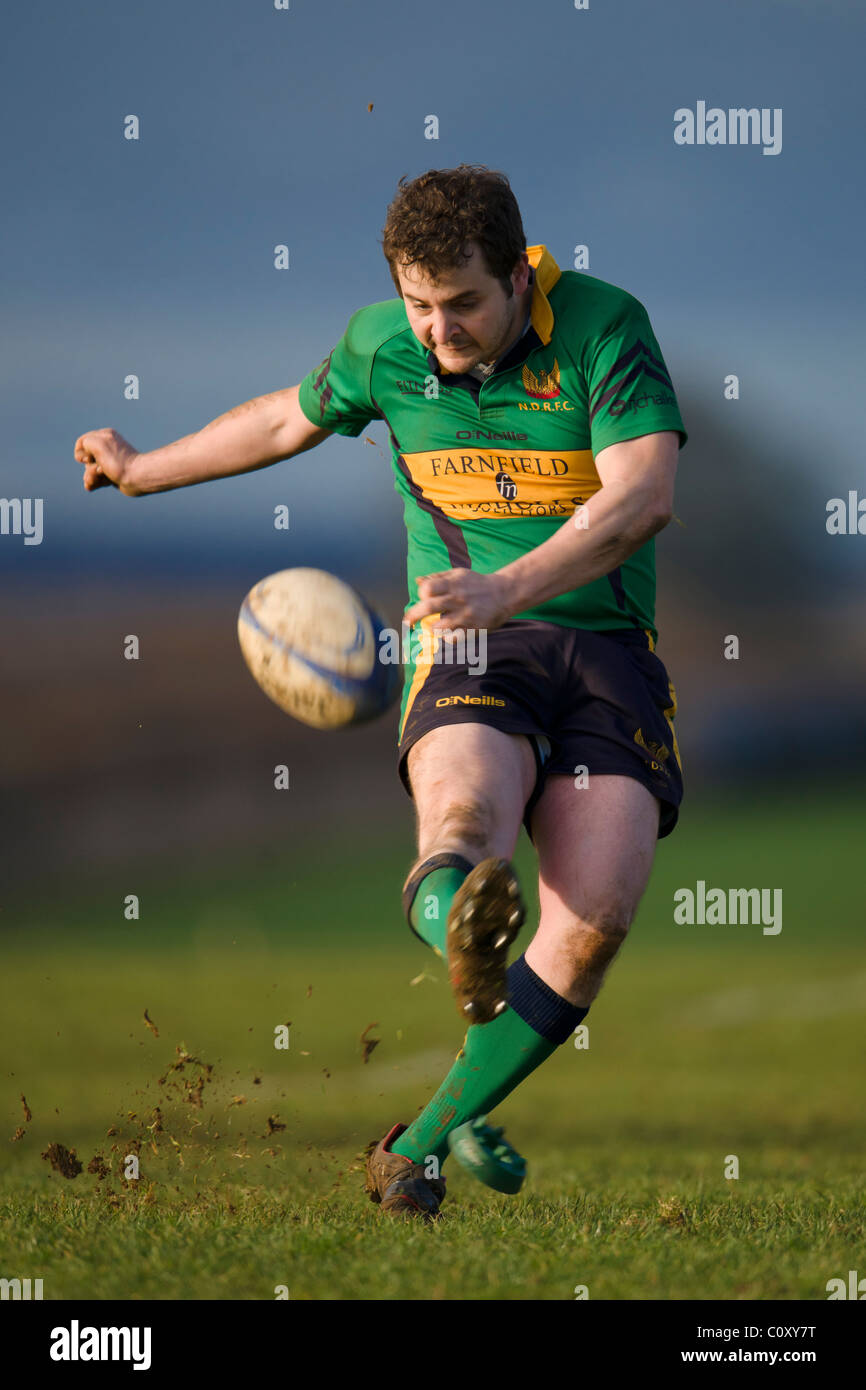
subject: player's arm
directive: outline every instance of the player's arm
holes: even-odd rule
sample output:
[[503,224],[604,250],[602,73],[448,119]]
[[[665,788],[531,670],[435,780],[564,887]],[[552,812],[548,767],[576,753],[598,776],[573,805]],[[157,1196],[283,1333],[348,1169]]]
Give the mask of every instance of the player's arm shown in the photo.
[[511,617],[608,574],[669,523],[673,513],[673,494],[680,435],[675,431],[660,431],[608,446],[596,455],[595,464],[602,486],[579,511],[559,528],[549,539],[490,576],[459,568],[418,581],[420,600],[404,616],[410,623],[436,612],[442,616],[432,626],[494,628]]
[[134,496],[158,492],[260,469],[303,452],[322,442],[332,432],[315,426],[301,410],[297,385],[240,404],[196,432],[155,450],[140,453],[114,429],[100,429],[83,434],[75,443],[75,459],[85,467],[83,486],[90,491],[103,486],[114,486],[125,495]]
[[662,431],[611,445],[597,453],[595,464],[602,486],[549,540],[498,572],[509,617],[609,574],[669,523],[673,514],[674,482],[678,457],[679,437],[676,431]]

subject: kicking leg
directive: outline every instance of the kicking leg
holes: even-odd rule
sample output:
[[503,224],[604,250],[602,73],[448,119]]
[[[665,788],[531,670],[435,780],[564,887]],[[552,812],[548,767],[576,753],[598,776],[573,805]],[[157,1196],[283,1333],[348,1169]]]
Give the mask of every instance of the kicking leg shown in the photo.
[[508,968],[508,1010],[489,1024],[471,1026],[455,1065],[421,1115],[394,1148],[419,1162],[434,1155],[441,1164],[448,1152],[448,1134],[458,1126],[493,1109],[568,1038],[586,1014],[601,985],[604,973],[626,935],[649,876],[658,831],[659,803],[638,781],[620,776],[595,776],[588,788],[576,790],[571,777],[551,776],[534,812],[531,829],[539,858],[541,921],[527,952]]
[[447,921],[452,901],[472,868],[486,858],[509,859],[513,852],[524,808],[535,782],[536,768],[534,753],[526,736],[507,734],[481,723],[461,723],[432,729],[411,748],[407,762],[416,812],[418,852],[403,889],[404,908],[413,931],[442,956],[446,954]]
[[[474,953],[463,946],[479,946],[478,982],[497,999],[506,993],[504,970],[507,947],[523,918],[515,909],[517,886],[508,865],[536,775],[536,757],[526,736],[507,734],[483,724],[467,723],[433,728],[411,748],[407,766],[417,813],[418,858],[404,885],[403,901],[412,929],[441,955],[446,954],[449,917],[453,930],[448,962],[452,977]],[[366,1192],[391,1215],[436,1217],[445,1185],[439,1177],[439,1158],[426,1137],[439,1118],[427,1109],[409,1129],[398,1124],[378,1143],[368,1147]],[[508,927],[490,970],[490,952],[483,949],[485,927],[491,926],[499,943],[503,919]]]

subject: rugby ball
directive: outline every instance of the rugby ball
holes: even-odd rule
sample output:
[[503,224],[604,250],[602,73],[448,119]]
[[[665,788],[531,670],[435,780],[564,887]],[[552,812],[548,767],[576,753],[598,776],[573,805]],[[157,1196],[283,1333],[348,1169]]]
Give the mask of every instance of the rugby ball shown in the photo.
[[[238,619],[238,636],[245,662],[258,685],[283,711],[313,728],[334,729],[364,723],[384,713],[398,698],[401,684],[399,663],[382,661],[384,623],[360,594],[333,574],[313,568],[292,568],[270,575],[255,585],[243,600]],[[387,654],[394,646],[386,642],[383,650]]]

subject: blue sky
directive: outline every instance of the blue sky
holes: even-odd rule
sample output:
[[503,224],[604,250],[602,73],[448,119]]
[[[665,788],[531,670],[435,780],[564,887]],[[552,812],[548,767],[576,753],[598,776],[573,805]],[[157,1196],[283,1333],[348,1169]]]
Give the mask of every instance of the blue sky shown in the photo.
[[[565,269],[575,244],[589,244],[590,273],[626,287],[646,304],[687,417],[689,398],[722,412],[721,377],[739,374],[738,429],[791,447],[791,488],[804,468],[824,470],[828,497],[865,482],[861,454],[864,307],[862,150],[864,18],[849,3],[745,0],[712,5],[686,0],[594,0],[581,12],[568,0],[407,6],[404,0],[293,0],[285,12],[267,0],[27,5],[18,0],[5,9],[2,363],[5,432],[2,495],[45,497],[45,542],[25,563],[92,570],[147,551],[169,566],[196,551],[217,565],[226,552],[295,562],[268,529],[273,502],[290,503],[298,556],[349,545],[387,553],[400,545],[400,516],[385,457],[368,443],[335,438],[304,458],[248,477],[132,502],[113,493],[83,494],[71,447],[82,430],[112,424],[145,450],[195,430],[237,402],[297,381],[328,351],[356,307],[394,294],[378,238],[399,176],[474,161],[506,171],[521,205],[528,242],[545,242]],[[754,146],[676,146],[673,111],[697,104],[783,109],[783,146],[775,157]],[[126,372],[141,376],[141,400],[122,399]],[[123,140],[123,119],[130,112],[141,118],[140,140]],[[272,247],[289,245],[291,270],[274,271]],[[439,118],[440,139],[423,138],[428,114]]]

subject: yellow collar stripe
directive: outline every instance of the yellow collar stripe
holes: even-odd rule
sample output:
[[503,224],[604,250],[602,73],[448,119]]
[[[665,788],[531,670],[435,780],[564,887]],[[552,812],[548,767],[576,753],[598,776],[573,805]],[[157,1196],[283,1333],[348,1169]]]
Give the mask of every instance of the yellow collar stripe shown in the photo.
[[529,261],[535,271],[535,277],[531,309],[531,322],[543,345],[549,344],[553,333],[554,317],[547,295],[559,279],[562,272],[554,258],[543,244],[527,247]]

